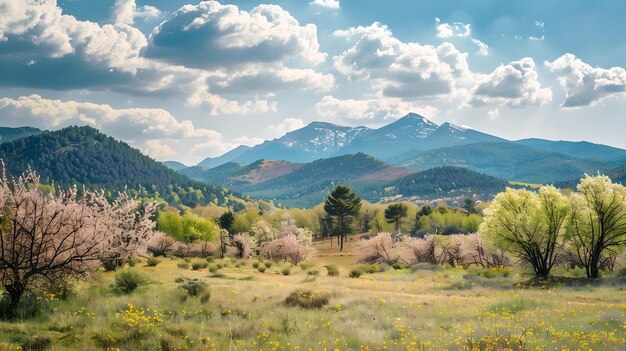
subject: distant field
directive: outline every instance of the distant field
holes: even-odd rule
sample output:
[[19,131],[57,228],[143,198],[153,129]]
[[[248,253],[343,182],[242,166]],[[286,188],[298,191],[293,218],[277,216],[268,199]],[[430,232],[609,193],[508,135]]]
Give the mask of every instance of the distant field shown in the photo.
[[[284,263],[273,263],[263,274],[253,267],[254,260],[214,260],[209,267],[225,264],[216,274],[203,267],[197,271],[177,267],[185,260],[164,258],[156,267],[147,267],[145,258],[133,268],[147,275],[153,282],[128,295],[112,291],[114,273],[102,273],[97,280],[76,286],[76,294],[61,302],[56,296],[45,296],[47,310],[34,318],[14,323],[0,322],[0,350],[17,350],[24,345],[33,349],[66,350],[138,350],[493,350],[624,350],[626,343],[626,285],[624,280],[606,279],[593,286],[578,284],[574,287],[520,288],[515,285],[530,278],[522,273],[506,269],[482,271],[475,269],[446,268],[425,266],[362,275],[358,280],[347,276],[356,267],[354,254],[358,239],[352,237],[343,255],[328,240],[316,242],[317,258],[299,267]],[[319,308],[307,309],[286,306],[285,298],[297,288],[313,292],[311,299],[326,295],[329,303]],[[211,299],[187,296],[175,279],[182,277],[199,279],[207,283]],[[324,265],[337,265],[339,277],[328,277]],[[555,273],[576,276],[576,271]],[[281,272],[290,267],[289,276]],[[202,262],[193,258],[189,264]]]

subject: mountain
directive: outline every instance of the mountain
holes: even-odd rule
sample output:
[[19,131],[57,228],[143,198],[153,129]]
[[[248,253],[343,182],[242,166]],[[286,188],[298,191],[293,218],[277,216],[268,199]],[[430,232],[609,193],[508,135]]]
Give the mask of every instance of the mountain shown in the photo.
[[198,166],[207,169],[216,167],[226,163],[231,162],[239,157],[244,153],[251,149],[251,147],[245,145],[241,145],[226,153],[221,156],[212,158],[210,157],[205,159],[196,165]]
[[348,127],[322,122],[314,122],[302,128],[288,133],[283,137],[262,143],[247,150],[231,161],[248,164],[261,159],[272,160],[282,160],[292,162],[310,162],[322,158],[331,156],[361,134],[368,133],[370,129],[363,127]]
[[31,127],[22,127],[14,128],[4,127],[0,127],[0,143],[10,142],[17,139],[28,136],[39,134],[42,132],[40,129]]
[[392,184],[393,190],[393,194],[401,196],[402,198],[419,197],[427,197],[432,198],[433,196],[448,197],[463,197],[468,196],[482,198],[487,198],[495,194],[504,190],[509,183],[505,180],[493,177],[464,168],[460,167],[443,166],[434,168],[407,176],[397,180]]
[[56,131],[46,131],[39,134],[18,139],[8,143],[0,144],[0,158],[5,162],[8,176],[19,176],[29,167],[38,173],[43,182],[65,187],[80,185],[95,189],[103,188],[113,192],[127,189],[142,197],[161,197],[171,204],[192,206],[214,202],[225,204],[233,195],[223,188],[194,181],[170,169],[126,144],[109,137],[90,127],[69,127]]
[[610,169],[610,165],[602,162],[576,158],[568,155],[540,150],[526,146],[509,142],[498,142],[494,143],[479,143],[449,147],[425,151],[399,165],[414,169],[427,169],[440,166],[456,166],[465,167],[489,175],[510,180],[534,183],[546,183],[564,181],[579,177],[586,173],[593,173]]
[[188,166],[180,162],[176,161],[166,161],[162,162],[165,166],[173,170],[178,171],[183,169],[188,168]]
[[626,160],[626,150],[621,149],[609,146],[582,141],[578,142],[564,141],[555,141],[539,139],[522,139],[514,142],[517,144],[523,145],[542,150],[556,152],[578,158],[582,158],[606,162],[614,162]]

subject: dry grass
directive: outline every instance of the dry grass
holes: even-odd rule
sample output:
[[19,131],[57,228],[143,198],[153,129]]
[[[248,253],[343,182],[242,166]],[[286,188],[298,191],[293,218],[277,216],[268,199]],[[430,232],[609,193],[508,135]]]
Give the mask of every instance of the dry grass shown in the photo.
[[[292,264],[275,262],[261,274],[249,261],[242,265],[230,260],[215,260],[214,265],[223,265],[217,277],[207,269],[193,270],[176,268],[183,259],[163,259],[157,267],[139,266],[135,269],[149,276],[153,283],[127,295],[116,294],[111,287],[115,273],[102,273],[98,280],[77,284],[76,295],[63,302],[50,296],[45,312],[34,319],[14,322],[0,322],[0,350],[12,350],[41,341],[48,350],[95,350],[99,349],[142,350],[174,349],[201,350],[329,350],[535,350],[622,350],[626,340],[626,305],[623,282],[605,280],[592,286],[585,285],[518,288],[516,284],[530,279],[520,270],[506,274],[479,274],[474,270],[451,268],[423,267],[365,274],[357,279],[348,278],[348,272],[355,268],[357,239],[349,241],[346,251],[340,255],[327,241],[314,243],[319,254],[305,270],[292,268],[290,275],[283,275],[282,270]],[[323,292],[327,300],[310,308],[296,308],[285,302],[294,291],[309,292],[314,297]],[[181,280],[176,278],[196,279],[207,284],[210,299],[189,295],[179,287]],[[324,273],[311,280],[306,271],[315,270],[323,272],[326,265],[335,265],[343,273],[338,277],[329,277]]]

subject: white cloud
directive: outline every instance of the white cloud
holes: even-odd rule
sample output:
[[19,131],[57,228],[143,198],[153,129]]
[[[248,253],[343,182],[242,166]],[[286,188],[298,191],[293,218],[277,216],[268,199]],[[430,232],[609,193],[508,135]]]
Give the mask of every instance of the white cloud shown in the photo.
[[478,51],[475,53],[478,55],[485,56],[489,55],[489,46],[478,39],[472,38],[472,42],[478,47]]
[[540,35],[542,36],[529,36],[529,40],[537,41],[541,41],[545,40],[545,35]]
[[156,159],[167,159],[172,157],[176,155],[176,151],[172,147],[166,143],[160,140],[147,140],[144,144],[143,148],[140,150],[144,153]]
[[116,24],[128,24],[130,25],[134,23],[135,18],[139,18],[147,20],[155,19],[161,16],[161,11],[157,8],[152,6],[146,5],[138,8],[136,4],[135,0],[116,0],[116,1],[113,7],[112,16],[112,22]]
[[310,3],[310,4],[325,8],[336,10],[340,9],[340,1],[338,0],[315,0],[311,2]]
[[190,120],[178,121],[168,112],[162,109],[148,108],[134,108],[116,109],[106,104],[98,104],[86,102],[67,101],[47,99],[35,94],[12,99],[7,97],[0,99],[0,119],[2,125],[14,127],[27,125],[44,129],[56,129],[73,125],[87,125],[99,129],[104,133],[123,140],[142,140],[166,138],[212,138],[220,134],[213,130],[195,128]]
[[535,22],[535,26],[542,28],[544,28],[545,24],[542,20],[536,20]]
[[287,118],[282,122],[276,125],[271,125],[267,127],[267,129],[273,137],[277,138],[282,136],[289,132],[299,129],[305,126],[305,122],[300,119],[296,118]]
[[359,120],[368,120],[381,121],[406,115],[410,112],[415,112],[425,116],[432,117],[438,113],[438,109],[429,105],[416,104],[398,99],[388,98],[380,96],[369,99],[338,99],[330,95],[323,97],[315,106],[319,115],[328,118],[337,118],[356,121]]
[[372,87],[380,90],[383,95],[411,100],[418,98],[431,98],[437,96],[453,94],[460,83],[466,80],[471,80],[471,76],[466,59],[468,53],[462,53],[449,43],[443,43],[439,46],[423,45],[413,42],[406,43],[395,38],[387,26],[378,23],[374,23],[367,27],[353,27],[346,30],[335,31],[336,36],[348,38],[358,37],[355,44],[340,55],[333,58],[335,68],[341,73],[353,80],[367,80],[373,82]]
[[477,86],[473,89],[472,94],[471,104],[475,106],[486,105],[505,105],[511,107],[538,106],[552,100],[552,92],[550,88],[542,88],[538,80],[538,76],[535,64],[532,58],[527,57],[517,61],[513,61],[506,65],[501,65],[490,74],[484,75]]
[[494,120],[498,118],[500,114],[499,108],[495,108],[488,111],[488,113],[489,119]]
[[440,19],[436,18],[437,37],[444,39],[455,37],[469,37],[471,34],[471,24],[467,24],[460,22],[455,22],[451,24],[447,23],[441,23]]
[[317,38],[317,27],[313,24],[301,25],[290,13],[276,5],[260,5],[247,12],[233,5],[223,5],[216,1],[207,1],[194,5],[185,5],[175,12],[152,32],[145,52],[146,56],[162,60],[174,64],[195,68],[214,69],[218,67],[233,67],[238,65],[254,63],[280,63],[287,59],[299,57],[315,65],[326,60],[326,54],[321,52]]
[[626,70],[622,67],[613,67],[606,69],[605,68],[593,67],[578,58],[572,54],[568,53],[551,62],[545,61],[546,67],[552,71],[558,73],[558,80],[567,95],[561,107],[577,107],[593,105],[607,97],[614,96],[626,97]]

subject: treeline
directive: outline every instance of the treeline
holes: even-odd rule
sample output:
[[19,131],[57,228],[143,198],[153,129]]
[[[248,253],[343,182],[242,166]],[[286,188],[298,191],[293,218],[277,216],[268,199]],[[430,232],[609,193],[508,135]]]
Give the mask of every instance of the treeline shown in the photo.
[[107,189],[112,194],[125,189],[130,193],[139,197],[161,199],[174,206],[184,205],[191,207],[212,203],[234,205],[232,194],[223,188],[194,181],[171,170],[126,144],[109,137],[90,127],[70,127],[52,132],[44,132],[38,135],[22,138],[0,145],[0,157],[4,162],[8,176],[18,176],[28,169],[36,171],[41,177],[44,183],[57,185],[63,188],[76,185],[83,185],[90,189]]

